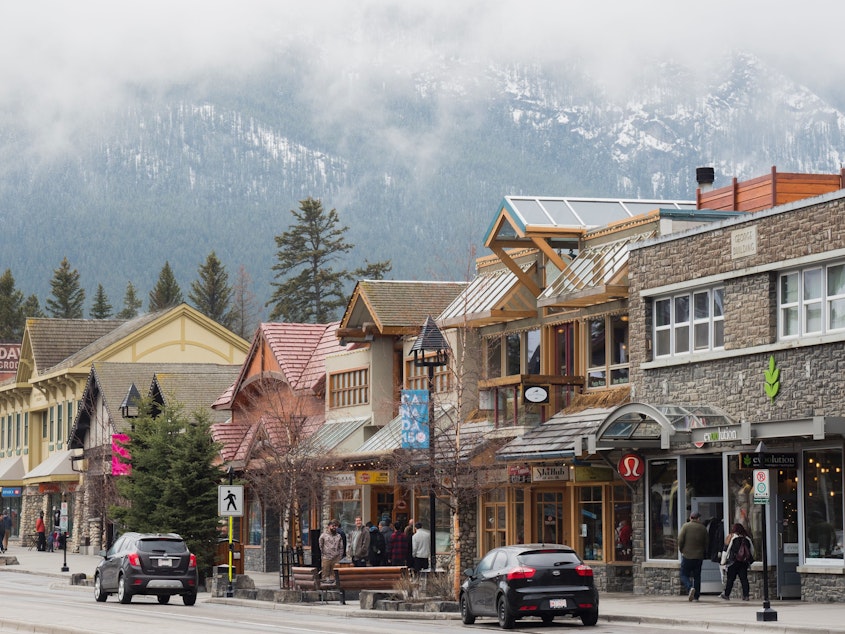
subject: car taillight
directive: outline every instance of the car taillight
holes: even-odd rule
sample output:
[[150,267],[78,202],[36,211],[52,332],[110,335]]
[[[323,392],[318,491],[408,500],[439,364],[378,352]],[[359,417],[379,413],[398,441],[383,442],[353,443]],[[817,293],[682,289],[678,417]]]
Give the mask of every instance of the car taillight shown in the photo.
[[506,577],[508,581],[516,580],[521,579],[529,579],[533,577],[536,571],[535,569],[530,567],[524,566],[520,566],[513,569],[508,572]]
[[194,554],[190,554],[189,559],[189,569],[195,569],[197,566],[197,560],[195,555]]
[[593,577],[593,569],[587,565],[581,564],[575,568],[578,575],[584,577]]
[[140,566],[140,559],[138,553],[134,552],[130,553],[127,557],[129,564],[133,566]]

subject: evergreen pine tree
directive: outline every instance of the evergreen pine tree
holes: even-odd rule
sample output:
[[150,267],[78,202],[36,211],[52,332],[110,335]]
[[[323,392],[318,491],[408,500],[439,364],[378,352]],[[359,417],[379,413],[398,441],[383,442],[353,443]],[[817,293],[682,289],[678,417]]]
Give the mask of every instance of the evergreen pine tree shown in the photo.
[[[277,263],[272,267],[277,281],[272,283],[276,289],[266,306],[272,306],[270,319],[298,322],[325,323],[335,318],[337,310],[345,305],[347,300],[343,287],[344,283],[352,277],[346,269],[334,270],[330,264],[354,247],[343,239],[348,227],[339,225],[339,217],[335,209],[325,211],[320,200],[310,197],[300,202],[300,211],[291,210],[296,222],[287,231],[275,237],[277,249]],[[384,263],[368,264],[368,268],[389,267],[389,261]]]
[[77,319],[83,317],[83,308],[85,293],[80,284],[80,276],[76,268],[72,271],[66,256],[62,261],[59,268],[54,271],[54,276],[50,283],[52,290],[52,296],[47,299],[46,306],[49,313],[54,318]]
[[232,297],[231,308],[229,312],[229,327],[234,333],[247,340],[251,340],[260,320],[261,308],[257,305],[255,295],[252,291],[252,281],[245,267],[241,265],[238,270],[238,274],[232,289]]
[[142,305],[142,300],[137,297],[135,288],[131,281],[128,281],[123,301],[123,309],[115,316],[119,319],[129,320],[137,316]]
[[113,312],[112,307],[101,283],[98,285],[93,304],[89,314],[92,319],[107,319],[112,316]]
[[20,343],[25,326],[25,317],[23,308],[24,302],[23,293],[15,287],[15,282],[11,269],[7,269],[0,278],[0,342]]
[[151,402],[145,401],[141,405],[139,414],[129,435],[128,451],[131,458],[131,473],[116,479],[118,491],[130,504],[111,508],[111,514],[129,530],[145,532],[176,532],[184,538],[190,550],[197,555],[199,568],[203,574],[211,573],[218,524],[217,509],[217,489],[222,475],[214,463],[220,447],[212,440],[207,412],[198,411],[190,415],[184,415],[181,406],[166,405],[155,415]]
[[23,305],[24,318],[42,318],[46,316],[40,306],[40,303],[36,295],[32,294],[26,299]]
[[213,250],[208,256],[204,264],[198,268],[199,278],[191,284],[191,291],[188,297],[197,310],[225,327],[230,328],[230,318],[229,314],[232,296],[232,288],[228,283],[228,274]]
[[155,287],[149,294],[149,312],[155,312],[173,307],[183,302],[183,295],[170,266],[167,260],[161,271]]

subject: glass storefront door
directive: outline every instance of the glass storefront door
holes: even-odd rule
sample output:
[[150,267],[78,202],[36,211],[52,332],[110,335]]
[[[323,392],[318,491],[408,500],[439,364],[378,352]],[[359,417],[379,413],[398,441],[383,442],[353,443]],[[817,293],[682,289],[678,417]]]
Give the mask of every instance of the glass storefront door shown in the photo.
[[535,513],[536,541],[543,543],[558,544],[567,544],[564,526],[564,491],[552,491],[544,492],[535,493]]

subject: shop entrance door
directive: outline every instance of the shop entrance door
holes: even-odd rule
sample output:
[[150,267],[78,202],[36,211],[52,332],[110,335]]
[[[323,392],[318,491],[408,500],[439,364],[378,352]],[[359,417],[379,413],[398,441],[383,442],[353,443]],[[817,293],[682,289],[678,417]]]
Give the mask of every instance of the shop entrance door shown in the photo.
[[[801,595],[801,580],[797,568],[799,556],[798,521],[797,478],[797,469],[778,469],[777,496],[775,500],[775,530],[777,542],[777,594],[779,599],[799,599]],[[762,557],[758,548],[756,559],[761,561]]]
[[535,513],[536,541],[540,543],[567,544],[564,528],[564,494],[561,490],[557,492],[537,492],[535,499]]
[[[697,511],[701,514],[702,522],[708,522],[713,521],[722,522],[723,507],[724,505],[722,497],[691,497],[691,511]],[[719,564],[711,561],[709,557],[704,559],[702,564],[701,579],[701,593],[721,593],[724,587],[722,583]]]

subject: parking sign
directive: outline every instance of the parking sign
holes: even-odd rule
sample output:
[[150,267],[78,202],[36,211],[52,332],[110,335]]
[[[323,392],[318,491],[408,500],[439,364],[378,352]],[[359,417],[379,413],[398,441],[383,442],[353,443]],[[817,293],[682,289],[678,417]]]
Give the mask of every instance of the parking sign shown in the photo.
[[755,504],[768,504],[770,497],[770,488],[769,469],[753,469],[753,496]]

